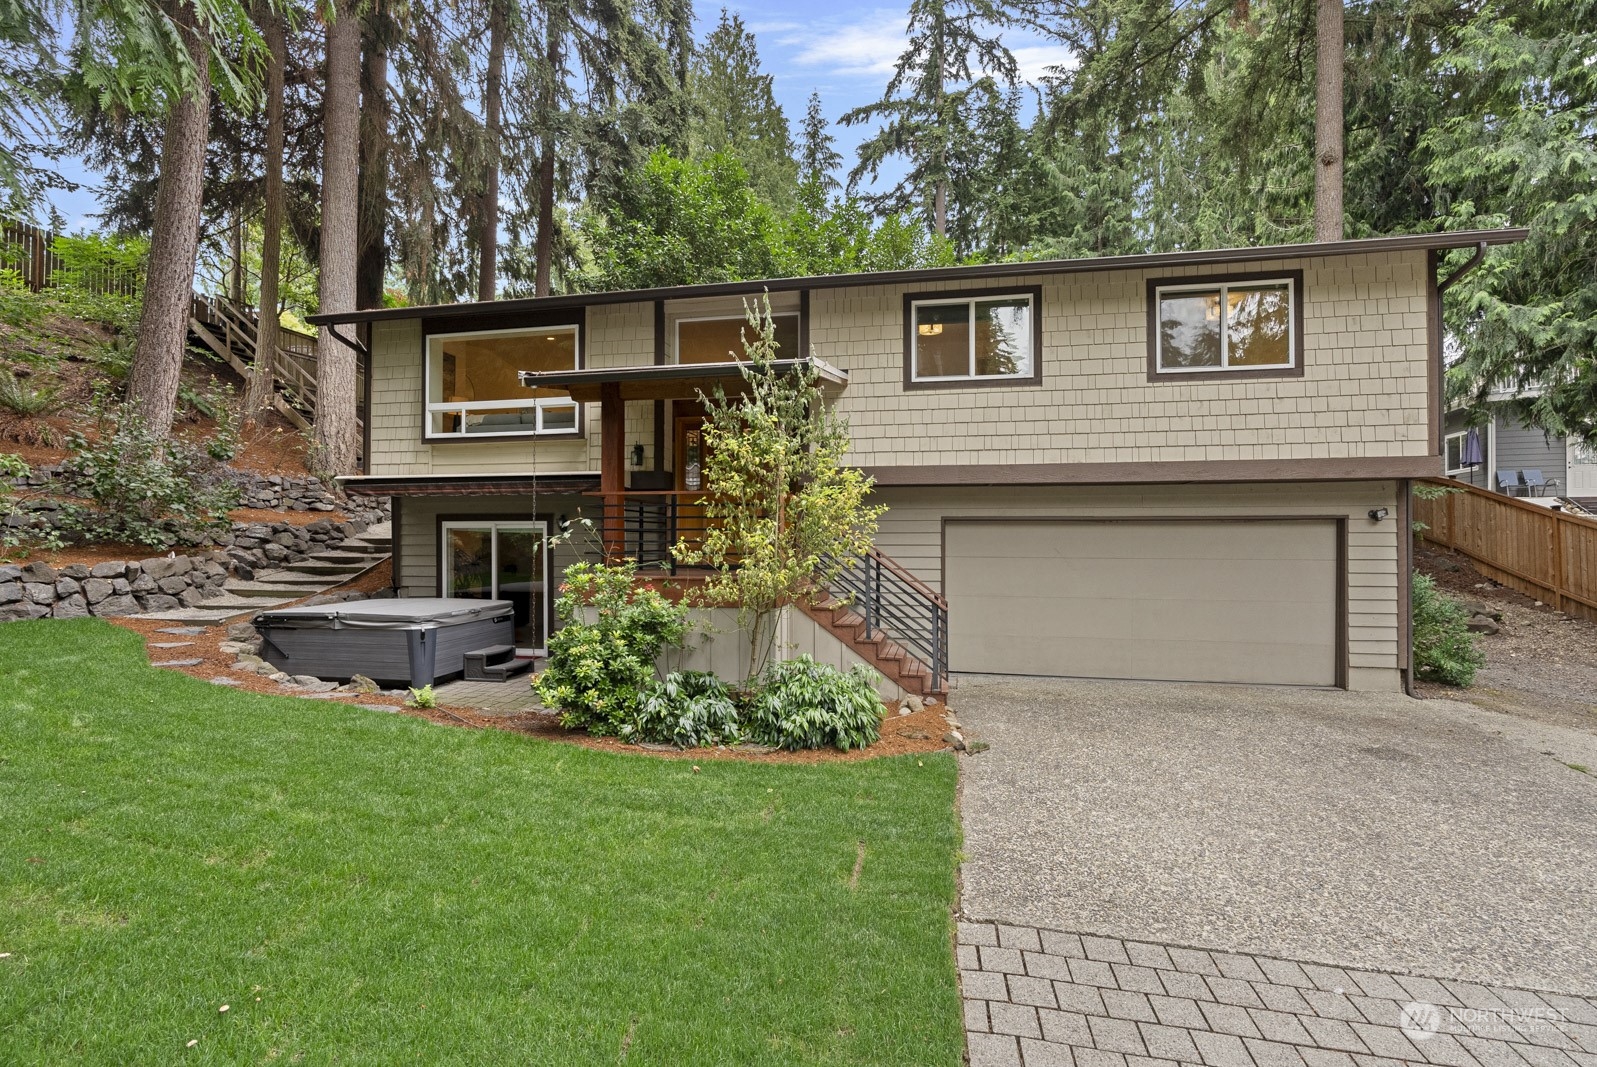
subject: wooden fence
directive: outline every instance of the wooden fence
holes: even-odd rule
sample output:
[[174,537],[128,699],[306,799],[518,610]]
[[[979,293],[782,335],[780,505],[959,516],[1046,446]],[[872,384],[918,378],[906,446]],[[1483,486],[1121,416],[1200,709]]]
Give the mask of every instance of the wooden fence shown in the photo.
[[1426,483],[1459,490],[1431,500],[1415,498],[1413,505],[1414,518],[1427,527],[1421,537],[1469,556],[1484,575],[1565,612],[1597,621],[1597,519],[1566,513],[1488,491],[1451,479],[1439,479]]
[[[36,293],[59,284],[58,273],[66,271],[68,267],[54,249],[58,235],[19,221],[4,219],[0,221],[0,267],[19,270],[26,288]],[[111,265],[72,272],[71,284],[80,290],[99,295],[138,296],[141,281],[136,272]]]

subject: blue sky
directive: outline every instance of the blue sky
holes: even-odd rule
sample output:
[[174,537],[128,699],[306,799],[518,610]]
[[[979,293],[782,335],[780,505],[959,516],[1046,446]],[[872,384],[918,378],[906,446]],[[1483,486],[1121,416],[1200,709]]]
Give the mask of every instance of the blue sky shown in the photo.
[[[878,99],[904,46],[907,24],[907,5],[868,6],[831,2],[813,3],[784,0],[773,3],[727,3],[755,33],[764,69],[774,75],[774,92],[796,134],[812,90],[820,92],[826,117],[833,122],[845,111]],[[1067,50],[1032,33],[1010,30],[1003,37],[1015,56],[1023,79],[1035,83],[1049,65],[1068,63]],[[55,193],[51,200],[72,229],[93,226],[98,203],[91,188],[100,176],[85,172],[80,164],[70,160],[63,172],[86,187],[75,193]],[[872,132],[866,127],[833,127],[846,169],[854,164],[856,146]],[[700,2],[696,7],[700,38],[716,26],[722,4]],[[890,182],[896,175],[884,171],[883,178]]]

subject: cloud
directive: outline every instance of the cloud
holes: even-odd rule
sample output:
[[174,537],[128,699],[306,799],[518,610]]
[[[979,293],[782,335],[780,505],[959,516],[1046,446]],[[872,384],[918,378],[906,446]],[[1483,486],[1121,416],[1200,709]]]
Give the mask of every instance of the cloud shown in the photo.
[[[907,41],[907,15],[901,11],[875,8],[848,22],[818,22],[809,26],[773,28],[771,32],[781,47],[794,50],[790,61],[799,67],[826,68],[831,75],[888,78]],[[1039,84],[1050,66],[1074,66],[1074,55],[1067,47],[1035,37],[1010,34],[1006,42],[1014,55],[1021,81]]]
[[813,25],[801,31],[781,35],[781,44],[798,49],[792,60],[800,66],[829,68],[835,74],[862,76],[889,76],[898,57],[906,45],[907,21],[905,13],[877,9],[850,23],[827,25]]

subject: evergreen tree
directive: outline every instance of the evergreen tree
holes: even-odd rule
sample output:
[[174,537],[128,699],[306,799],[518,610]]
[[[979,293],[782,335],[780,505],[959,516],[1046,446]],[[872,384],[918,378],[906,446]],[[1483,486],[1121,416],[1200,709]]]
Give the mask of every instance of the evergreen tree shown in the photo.
[[912,0],[909,15],[909,40],[880,101],[848,111],[839,121],[851,126],[883,119],[883,127],[859,147],[859,162],[849,175],[851,191],[864,176],[876,180],[885,159],[902,155],[909,159],[909,172],[889,191],[866,198],[881,211],[921,211],[936,235],[948,234],[950,213],[970,207],[968,190],[954,186],[955,156],[974,141],[975,112],[1000,94],[999,82],[1012,87],[1016,79],[1015,59],[994,34],[1011,19],[1008,10],[995,0]]
[[[360,20],[354,0],[339,0],[326,33],[326,88],[323,111],[324,151],[320,245],[320,309],[324,314],[355,310],[358,245],[361,37]],[[321,327],[317,347],[317,383],[315,428],[321,466],[337,474],[354,470],[359,445],[355,354],[347,345],[333,336],[331,327]]]
[[762,199],[779,208],[790,204],[797,186],[799,169],[787,120],[772,91],[772,76],[762,72],[755,37],[739,16],[722,9],[719,23],[695,53],[688,82],[695,121],[689,138],[693,156],[724,154],[740,161]]
[[803,187],[817,189],[823,198],[841,190],[841,184],[835,175],[844,158],[836,149],[836,138],[831,132],[823,112],[819,92],[812,91],[808,101],[806,114],[801,127],[801,139],[798,162],[799,181]]

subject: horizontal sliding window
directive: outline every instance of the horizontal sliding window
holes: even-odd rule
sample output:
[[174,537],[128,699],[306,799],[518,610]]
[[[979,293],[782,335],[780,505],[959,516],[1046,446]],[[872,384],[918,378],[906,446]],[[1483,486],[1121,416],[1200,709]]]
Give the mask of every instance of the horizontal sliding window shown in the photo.
[[1008,379],[1033,379],[1035,370],[1034,333],[1035,298],[1030,294],[998,295],[953,300],[927,299],[911,301],[910,348],[911,382],[986,381]]
[[1160,286],[1156,290],[1158,317],[1157,342],[1157,368],[1162,373],[1271,369],[1278,370],[1295,367],[1294,323],[1296,287],[1292,278],[1192,286]]
[[523,330],[494,331],[429,336],[427,343],[427,413],[426,436],[431,439],[570,433],[578,430],[578,407],[565,390],[523,387],[518,372],[568,370],[580,367],[576,326],[557,326]]
[[[684,319],[677,320],[677,362],[681,364],[723,363],[746,358],[746,343],[757,338],[756,328],[750,325],[745,314],[727,317]],[[799,357],[798,330],[799,316],[795,313],[772,313],[773,337],[777,347],[775,358],[787,359]]]

